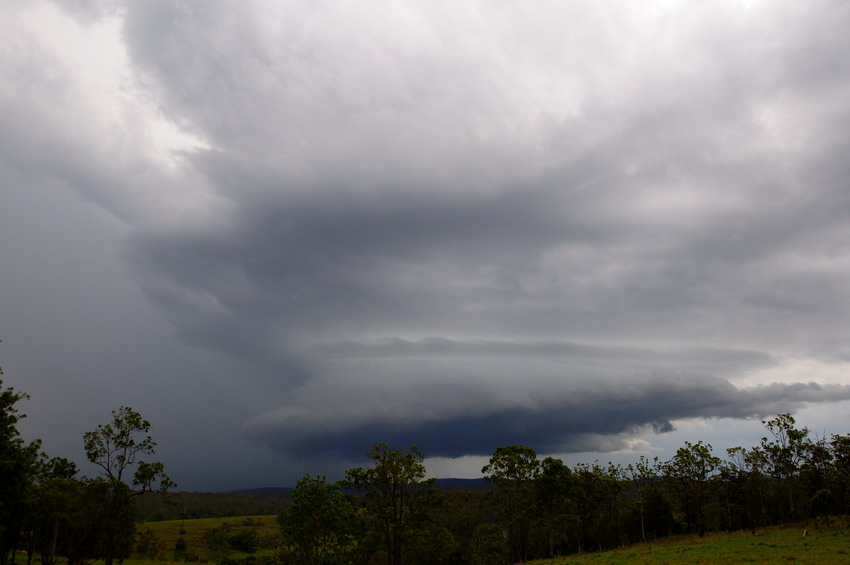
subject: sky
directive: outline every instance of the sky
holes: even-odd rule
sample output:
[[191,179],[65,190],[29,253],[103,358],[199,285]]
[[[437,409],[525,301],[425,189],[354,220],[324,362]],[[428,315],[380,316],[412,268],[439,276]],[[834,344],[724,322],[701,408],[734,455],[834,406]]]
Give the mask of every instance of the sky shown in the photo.
[[369,2],[274,0],[6,0],[0,4],[0,352],[5,385],[29,393],[20,429],[26,438],[41,438],[48,453],[85,464],[81,437],[126,404],[150,420],[159,459],[182,490],[218,490],[291,485],[306,472],[340,478],[378,440],[400,449],[418,445],[433,476],[476,478],[496,446],[522,444],[573,463],[667,459],[685,442],[708,441],[721,456],[727,447],[755,444],[765,432],[760,420],[788,411],[820,437],[850,431],[850,2],[840,0],[577,2],[402,0]]

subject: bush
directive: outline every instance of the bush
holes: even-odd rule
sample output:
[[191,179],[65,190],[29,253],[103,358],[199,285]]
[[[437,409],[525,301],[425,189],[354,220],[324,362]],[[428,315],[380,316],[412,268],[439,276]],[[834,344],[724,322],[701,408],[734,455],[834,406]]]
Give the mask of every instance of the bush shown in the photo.
[[228,541],[231,547],[239,551],[242,551],[246,553],[253,553],[257,550],[259,538],[257,529],[251,528],[249,529],[244,529],[228,537]]
[[135,550],[141,557],[154,560],[158,557],[162,549],[162,544],[154,532],[149,527],[142,532],[139,532]]

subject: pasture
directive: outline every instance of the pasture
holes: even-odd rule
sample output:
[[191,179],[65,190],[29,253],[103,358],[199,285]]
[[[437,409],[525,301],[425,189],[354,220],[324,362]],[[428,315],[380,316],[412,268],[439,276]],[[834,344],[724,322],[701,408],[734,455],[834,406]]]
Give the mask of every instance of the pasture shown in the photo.
[[615,550],[552,559],[534,560],[534,565],[612,565],[626,563],[633,565],[674,565],[689,564],[696,565],[739,564],[774,565],[781,563],[800,565],[826,565],[850,563],[850,530],[843,524],[838,527],[808,528],[804,537],[804,527],[778,527],[759,531],[754,535],[749,532],[720,533],[707,535],[703,538],[683,536],[652,543],[643,543]]

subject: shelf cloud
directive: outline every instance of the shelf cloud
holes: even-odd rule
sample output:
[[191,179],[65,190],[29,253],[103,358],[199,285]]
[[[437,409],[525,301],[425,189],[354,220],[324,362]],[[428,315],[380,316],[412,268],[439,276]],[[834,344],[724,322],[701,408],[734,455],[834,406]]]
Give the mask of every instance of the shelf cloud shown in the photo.
[[[850,5],[844,2],[642,3],[394,2],[368,6],[339,2],[206,1],[36,0],[1,7],[0,176],[5,201],[2,303],[10,304],[3,327],[5,366],[35,375],[30,383],[13,383],[63,413],[51,389],[65,364],[75,376],[60,386],[108,390],[107,401],[137,400],[199,453],[211,440],[195,440],[174,409],[188,410],[199,430],[218,425],[229,449],[266,449],[280,459],[357,458],[373,441],[418,445],[433,456],[488,455],[497,445],[521,443],[547,453],[617,450],[629,437],[674,433],[678,419],[747,419],[850,400],[845,368],[850,360],[850,189],[850,58]],[[35,352],[44,345],[69,354],[43,362]],[[220,484],[237,482],[236,470],[222,471]],[[165,404],[153,391],[180,390]]]

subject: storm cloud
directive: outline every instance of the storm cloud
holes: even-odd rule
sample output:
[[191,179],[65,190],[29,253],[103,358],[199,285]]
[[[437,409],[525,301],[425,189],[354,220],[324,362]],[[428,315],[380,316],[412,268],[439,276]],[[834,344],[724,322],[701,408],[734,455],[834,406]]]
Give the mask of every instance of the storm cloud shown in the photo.
[[[847,382],[850,260],[850,66],[850,5],[841,2],[577,3],[390,2],[364,6],[340,2],[203,2],[56,1],[7,4],[0,120],[4,193],[63,191],[108,214],[124,276],[189,350],[224,358],[234,374],[161,362],[145,376],[155,388],[179,381],[206,394],[188,401],[223,406],[237,388],[241,406],[228,421],[234,441],[255,442],[284,457],[356,459],[373,441],[418,445],[431,456],[488,455],[498,444],[525,444],[547,453],[621,449],[625,438],[670,433],[680,419],[751,419],[850,399]],[[35,292],[18,283],[4,301]],[[27,233],[27,219],[9,216],[17,233]]]

